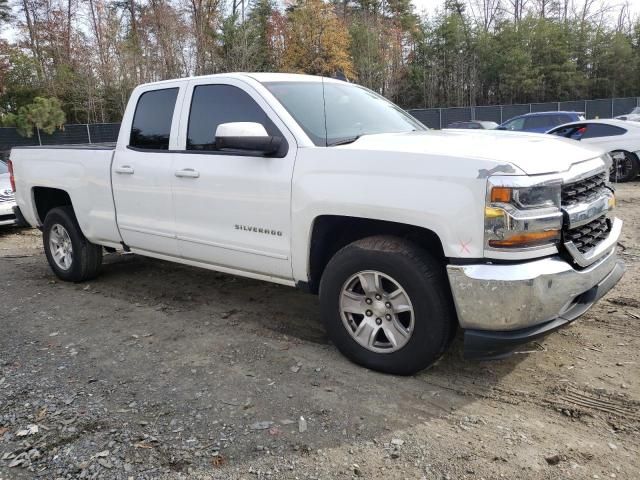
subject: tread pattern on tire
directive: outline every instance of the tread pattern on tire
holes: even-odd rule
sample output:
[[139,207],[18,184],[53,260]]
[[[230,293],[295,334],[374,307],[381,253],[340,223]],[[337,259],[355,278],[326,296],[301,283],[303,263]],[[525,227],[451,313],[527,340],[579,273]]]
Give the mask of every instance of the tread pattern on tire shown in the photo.
[[[415,267],[410,275],[422,278],[434,288],[428,288],[430,294],[438,295],[436,302],[442,309],[443,322],[435,324],[440,331],[434,339],[438,338],[440,344],[433,343],[430,348],[425,347],[425,355],[410,362],[414,365],[403,365],[389,357],[388,364],[384,364],[384,356],[402,355],[402,350],[388,354],[376,354],[365,352],[361,346],[351,348],[351,343],[344,340],[342,331],[337,332],[330,330],[330,334],[342,352],[354,361],[374,369],[396,374],[412,374],[434,363],[446,350],[455,334],[457,325],[455,311],[443,265],[425,250],[408,240],[399,237],[384,235],[362,238],[344,247],[336,253],[326,266],[325,273],[330,272],[327,279],[324,274],[320,286],[321,304],[323,308],[323,318],[328,328],[335,327],[339,319],[340,328],[344,329],[340,317],[334,319],[335,311],[331,307],[336,289],[336,273],[351,257],[355,249],[371,252],[381,252],[402,255],[402,260]],[[415,343],[410,352],[419,345]],[[375,360],[372,355],[380,355]],[[391,260],[386,256],[385,262]],[[371,355],[371,359],[363,359]]]
[[[74,256],[73,261],[79,265],[80,269],[67,276],[67,278],[62,277],[54,267],[54,270],[58,276],[64,280],[76,282],[80,282],[94,279],[98,274],[100,270],[102,262],[102,246],[94,244],[88,241],[82,232],[76,218],[72,207],[68,206],[54,208],[48,212],[43,225],[44,229],[49,229],[50,225],[55,222],[57,216],[63,219],[63,223],[68,223],[74,231],[68,233],[78,237],[80,245],[79,252],[76,245],[74,245]],[[45,243],[44,247],[47,252],[49,247]]]

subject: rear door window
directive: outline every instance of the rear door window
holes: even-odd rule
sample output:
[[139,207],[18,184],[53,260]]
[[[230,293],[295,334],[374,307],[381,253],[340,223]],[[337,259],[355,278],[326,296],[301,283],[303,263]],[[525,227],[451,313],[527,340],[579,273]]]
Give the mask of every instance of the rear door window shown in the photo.
[[129,146],[147,150],[168,150],[169,146],[170,134],[174,110],[179,88],[170,88],[168,89],[154,90],[145,92],[139,97],[134,115]]
[[604,137],[622,135],[628,131],[623,128],[611,125],[602,124],[596,123],[586,125],[586,130],[582,136],[583,139]]
[[530,129],[551,128],[559,123],[555,123],[551,117],[547,115],[535,115],[537,116],[526,117],[525,123],[526,129]]

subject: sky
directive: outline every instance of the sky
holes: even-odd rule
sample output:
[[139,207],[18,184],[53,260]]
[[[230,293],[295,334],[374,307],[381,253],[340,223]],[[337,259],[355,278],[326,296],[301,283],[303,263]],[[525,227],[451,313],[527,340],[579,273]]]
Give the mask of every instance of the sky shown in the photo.
[[[416,8],[416,13],[421,14],[432,14],[437,10],[443,7],[445,0],[412,0],[412,2]],[[0,38],[10,41],[15,39],[16,32],[11,28],[5,28],[0,31]],[[604,0],[612,6],[612,15],[617,17],[617,12],[627,0]],[[633,15],[640,15],[640,0],[628,0]],[[582,3],[582,0],[573,0],[577,3]],[[13,0],[14,6],[17,2]]]

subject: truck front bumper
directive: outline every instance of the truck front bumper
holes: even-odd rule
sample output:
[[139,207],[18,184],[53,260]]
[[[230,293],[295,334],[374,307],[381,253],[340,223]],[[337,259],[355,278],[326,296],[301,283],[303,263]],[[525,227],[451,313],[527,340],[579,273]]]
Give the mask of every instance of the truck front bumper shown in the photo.
[[598,261],[586,268],[579,270],[575,269],[559,255],[519,264],[497,265],[493,264],[449,265],[447,269],[460,326],[465,329],[465,357],[470,358],[496,358],[508,354],[517,346],[544,335],[574,320],[584,313],[619,281],[625,270],[623,262],[618,260],[614,247]]

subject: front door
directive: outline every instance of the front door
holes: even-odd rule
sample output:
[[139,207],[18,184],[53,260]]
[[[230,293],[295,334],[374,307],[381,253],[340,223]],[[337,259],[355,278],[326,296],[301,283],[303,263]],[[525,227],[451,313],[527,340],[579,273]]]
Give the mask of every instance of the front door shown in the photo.
[[[291,182],[296,152],[295,139],[258,93],[242,82],[230,79],[216,81],[204,79],[190,82],[184,104],[191,105],[190,112],[184,112],[181,121],[181,131],[186,133],[180,141],[185,152],[174,156],[172,183],[176,221],[176,230],[180,255],[188,260],[286,279],[291,279],[290,240],[291,231],[290,214]],[[278,154],[268,156],[216,150],[215,133],[218,125],[230,122],[260,122],[269,134],[282,136],[284,146]]]

